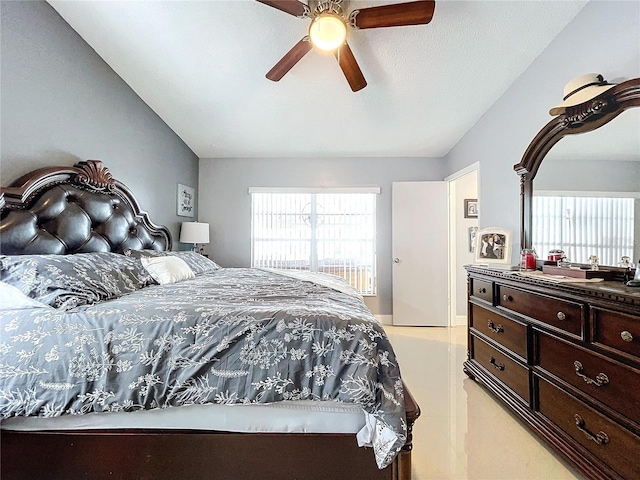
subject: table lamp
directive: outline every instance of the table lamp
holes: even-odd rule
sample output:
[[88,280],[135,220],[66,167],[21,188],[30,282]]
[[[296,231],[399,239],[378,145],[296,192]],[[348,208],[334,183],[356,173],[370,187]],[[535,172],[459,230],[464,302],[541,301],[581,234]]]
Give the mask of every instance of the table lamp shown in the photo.
[[197,244],[205,244],[209,243],[209,223],[193,222],[182,222],[179,241],[185,243],[193,243],[192,251],[197,251]]

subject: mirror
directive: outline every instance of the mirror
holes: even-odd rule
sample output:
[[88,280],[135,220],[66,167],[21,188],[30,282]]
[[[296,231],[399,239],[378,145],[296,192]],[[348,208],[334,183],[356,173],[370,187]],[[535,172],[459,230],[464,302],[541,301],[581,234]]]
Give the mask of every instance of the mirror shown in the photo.
[[567,136],[554,145],[546,155],[533,182],[532,223],[532,246],[541,258],[545,258],[548,251],[558,248],[566,252],[568,259],[573,262],[586,263],[591,255],[596,255],[601,265],[618,266],[622,256],[628,256],[635,264],[640,257],[640,245],[633,239],[640,239],[640,108],[624,111],[612,121],[593,131],[584,134]]
[[[603,94],[582,104],[567,108],[566,112],[552,119],[538,134],[530,144],[521,162],[513,167],[521,176],[521,243],[523,248],[535,248],[541,259],[546,259],[548,250],[562,247],[571,262],[588,263],[591,255],[597,255],[601,265],[619,265],[622,250],[636,264],[640,255],[640,109],[633,108],[640,106],[640,79],[633,79],[617,85]],[[597,209],[607,227],[585,226],[580,209],[591,212]],[[556,246],[559,237],[564,244]],[[623,241],[611,241],[623,237]]]

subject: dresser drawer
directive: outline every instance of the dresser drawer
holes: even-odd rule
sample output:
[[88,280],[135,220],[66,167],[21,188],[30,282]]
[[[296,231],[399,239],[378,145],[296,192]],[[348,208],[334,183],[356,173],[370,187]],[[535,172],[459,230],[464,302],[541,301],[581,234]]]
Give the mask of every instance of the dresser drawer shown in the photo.
[[521,357],[526,361],[527,357],[527,329],[526,325],[516,322],[505,317],[474,304],[471,304],[471,311],[470,326],[499,343]]
[[592,341],[605,349],[613,351],[627,357],[636,362],[640,362],[640,317],[626,314],[596,307],[591,307],[591,314],[593,329]]
[[640,425],[640,371],[580,347],[572,345],[561,340],[536,331],[537,347],[537,365],[623,415]]
[[473,277],[470,277],[470,296],[476,297],[487,302],[492,303],[493,299],[493,283],[488,281],[484,281]]
[[555,386],[540,378],[536,377],[538,384],[538,408],[541,414],[547,418],[589,451],[600,459],[625,479],[635,480],[640,478],[640,438],[624,428]]
[[584,308],[582,304],[528,292],[496,284],[498,305],[504,308],[518,313],[539,321],[583,339],[584,335]]
[[529,402],[529,370],[508,357],[478,338],[472,335],[471,338],[473,355],[473,359],[518,395],[528,404]]

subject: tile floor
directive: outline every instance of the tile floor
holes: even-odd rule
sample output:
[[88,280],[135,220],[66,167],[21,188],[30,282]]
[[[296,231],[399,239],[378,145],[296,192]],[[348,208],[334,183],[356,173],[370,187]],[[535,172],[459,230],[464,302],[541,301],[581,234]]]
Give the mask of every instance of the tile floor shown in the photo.
[[423,411],[414,428],[412,480],[585,480],[583,476],[553,453],[482,387],[467,377],[462,370],[462,364],[466,357],[466,327],[401,327],[385,326],[399,361],[403,378]]

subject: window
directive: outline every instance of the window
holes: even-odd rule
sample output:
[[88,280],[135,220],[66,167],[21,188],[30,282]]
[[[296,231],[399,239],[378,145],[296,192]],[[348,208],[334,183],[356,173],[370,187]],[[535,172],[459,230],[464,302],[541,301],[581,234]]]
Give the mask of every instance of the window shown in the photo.
[[250,192],[252,196],[252,267],[260,267],[305,270],[334,274],[343,277],[363,295],[375,295],[375,268],[376,194],[380,189],[298,189],[294,191],[287,189],[263,189],[251,188]]
[[617,265],[622,256],[633,257],[634,227],[634,198],[579,197],[567,196],[537,196],[533,196],[533,214],[532,218],[533,246],[541,257],[546,258],[546,253],[551,249],[559,248],[564,250],[570,261],[580,263],[587,263],[590,255],[597,255],[601,264],[608,265]]

